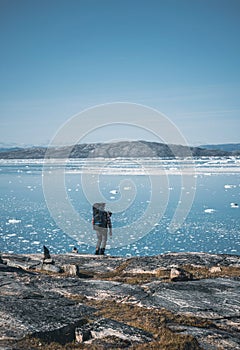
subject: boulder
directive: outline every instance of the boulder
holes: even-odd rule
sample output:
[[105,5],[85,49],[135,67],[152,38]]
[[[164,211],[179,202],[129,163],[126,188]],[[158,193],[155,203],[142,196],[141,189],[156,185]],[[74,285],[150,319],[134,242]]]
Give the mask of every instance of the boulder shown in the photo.
[[79,269],[78,265],[72,264],[65,264],[61,266],[62,269],[64,273],[65,273],[70,276],[78,276],[79,274]]
[[55,264],[55,261],[51,258],[47,258],[49,259],[43,259],[43,263],[46,264]]
[[77,343],[82,343],[91,339],[92,337],[91,332],[89,327],[85,327],[85,330],[82,326],[82,328],[76,328],[75,331],[75,339]]
[[175,282],[178,281],[188,281],[193,279],[193,278],[192,274],[188,272],[181,268],[171,268],[170,275],[170,280]]
[[217,273],[222,271],[221,267],[219,266],[212,266],[209,270],[210,273]]
[[151,333],[143,331],[142,329],[126,325],[125,323],[120,322],[110,319],[103,318],[95,322],[82,327],[76,329],[76,340],[83,342],[87,340],[99,338],[112,337],[116,337],[121,339],[130,341],[132,343],[144,343],[149,342],[153,340],[153,336]]
[[41,267],[41,269],[49,272],[56,273],[61,273],[62,271],[61,267],[57,266],[53,264],[47,264],[43,263]]

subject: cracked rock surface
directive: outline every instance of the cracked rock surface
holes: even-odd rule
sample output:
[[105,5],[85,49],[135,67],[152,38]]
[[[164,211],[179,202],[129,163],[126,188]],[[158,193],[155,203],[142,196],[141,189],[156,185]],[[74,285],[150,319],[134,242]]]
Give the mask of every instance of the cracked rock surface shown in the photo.
[[[130,258],[69,254],[53,256],[55,270],[47,271],[43,268],[42,256],[38,254],[25,255],[7,254],[2,253],[0,263],[0,349],[10,350],[17,349],[16,342],[27,337],[35,337],[48,342],[56,342],[63,344],[74,342],[88,345],[96,343],[100,348],[109,336],[117,340],[122,347],[129,348],[135,344],[145,344],[154,341],[154,334],[140,327],[136,327],[115,319],[101,316],[97,314],[97,306],[91,305],[87,301],[95,300],[106,304],[112,302],[119,306],[126,304],[140,307],[144,310],[160,310],[165,309],[180,317],[194,317],[198,320],[209,321],[209,327],[197,324],[179,323],[172,320],[168,321],[167,327],[177,334],[186,334],[195,337],[201,349],[240,349],[240,256],[216,255],[200,253],[176,253],[147,257]],[[180,268],[184,270],[185,266],[189,266],[194,269],[208,272],[207,278],[197,278],[194,274],[192,279],[174,282],[162,276],[158,271],[170,274],[171,268]],[[141,279],[148,275],[149,280]]]

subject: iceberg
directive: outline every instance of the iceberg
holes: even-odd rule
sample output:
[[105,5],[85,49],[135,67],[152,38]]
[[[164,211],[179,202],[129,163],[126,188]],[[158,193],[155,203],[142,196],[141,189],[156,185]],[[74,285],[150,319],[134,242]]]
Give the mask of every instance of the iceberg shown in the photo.
[[110,190],[110,193],[113,194],[117,194],[118,192],[119,191],[112,189],[114,190]]
[[231,203],[230,206],[231,204],[231,208],[239,208],[239,205],[236,203]]
[[21,220],[17,219],[9,219],[8,222],[8,224],[16,224],[21,222]]
[[227,189],[236,188],[236,185],[233,185],[227,184],[223,186],[225,187],[223,188]]
[[207,213],[212,213],[216,212],[216,210],[211,208],[207,209],[205,209],[204,212]]

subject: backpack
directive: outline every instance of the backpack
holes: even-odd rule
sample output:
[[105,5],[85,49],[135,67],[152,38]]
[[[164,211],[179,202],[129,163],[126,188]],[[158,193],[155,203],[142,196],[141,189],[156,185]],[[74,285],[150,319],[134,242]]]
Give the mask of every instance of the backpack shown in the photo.
[[93,210],[93,217],[92,224],[93,222],[93,227],[95,230],[94,226],[102,227],[106,228],[107,226],[107,212],[98,208],[100,208],[100,203],[95,203],[92,208]]
[[100,211],[100,218],[101,222],[100,227],[107,228],[108,220],[107,214],[108,215],[106,211]]

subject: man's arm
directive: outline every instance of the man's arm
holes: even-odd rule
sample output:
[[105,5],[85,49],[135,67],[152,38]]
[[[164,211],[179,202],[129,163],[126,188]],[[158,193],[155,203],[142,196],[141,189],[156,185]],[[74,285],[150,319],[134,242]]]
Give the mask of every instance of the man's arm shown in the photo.
[[111,219],[109,213],[107,216],[107,226],[109,229],[109,235],[112,236],[112,224]]

